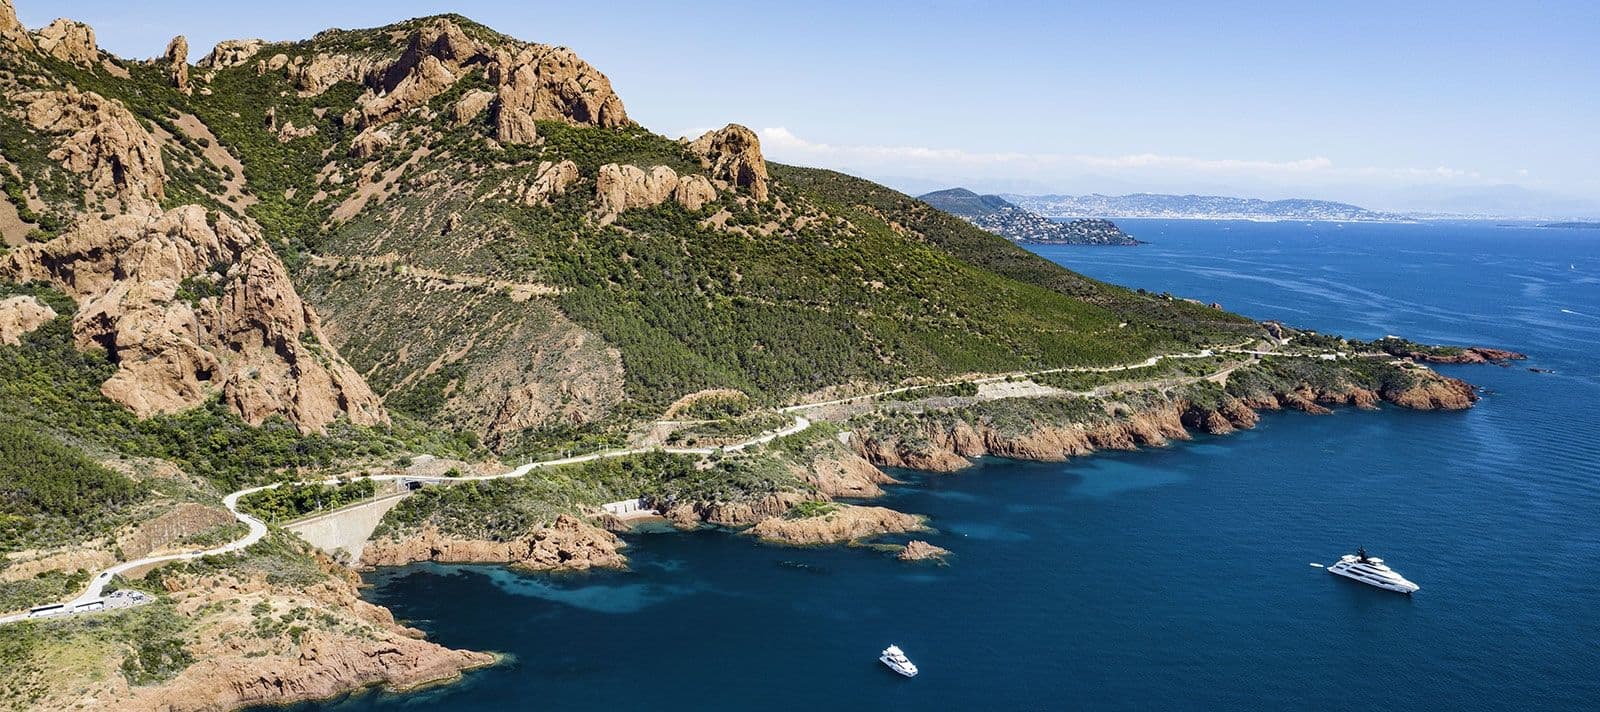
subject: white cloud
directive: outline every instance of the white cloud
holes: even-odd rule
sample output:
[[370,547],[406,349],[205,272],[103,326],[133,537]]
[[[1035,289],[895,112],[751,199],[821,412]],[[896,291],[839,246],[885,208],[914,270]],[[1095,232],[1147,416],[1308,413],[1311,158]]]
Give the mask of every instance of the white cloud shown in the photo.
[[898,145],[840,145],[807,140],[785,127],[770,127],[759,130],[765,154],[773,160],[872,173],[923,175],[934,173],[975,178],[1000,177],[1050,182],[1090,173],[1112,175],[1140,182],[1160,179],[1175,180],[1253,181],[1270,186],[1290,181],[1323,184],[1350,181],[1368,183],[1407,184],[1420,182],[1450,184],[1482,184],[1501,180],[1475,171],[1443,166],[1425,168],[1391,167],[1342,167],[1323,155],[1284,160],[1236,158],[1210,158],[1152,153],[1117,155],[969,151],[964,149]]
[[837,145],[806,140],[784,127],[770,127],[759,130],[765,154],[780,160],[824,160],[845,165],[874,165],[916,163],[937,163],[952,166],[999,166],[1039,168],[1062,167],[1092,169],[1174,169],[1210,173],[1306,173],[1333,168],[1332,160],[1322,156],[1285,161],[1230,159],[1213,159],[1149,153],[1112,156],[1048,153],[994,152],[975,152],[959,149],[905,146]]

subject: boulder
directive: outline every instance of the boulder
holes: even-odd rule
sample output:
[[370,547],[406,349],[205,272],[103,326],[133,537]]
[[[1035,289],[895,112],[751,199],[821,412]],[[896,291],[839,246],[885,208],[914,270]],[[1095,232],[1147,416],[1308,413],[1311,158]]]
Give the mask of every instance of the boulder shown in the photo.
[[352,140],[348,155],[354,158],[371,158],[392,144],[394,138],[388,130],[373,127],[366,128]]
[[54,21],[36,33],[37,47],[45,53],[63,61],[84,67],[93,67],[99,61],[99,52],[96,42],[94,30],[88,25],[62,18]]
[[768,173],[757,135],[748,128],[735,124],[730,124],[722,129],[708,132],[687,145],[689,150],[698,156],[713,178],[725,181],[737,188],[747,190],[756,201],[765,201],[768,197]]
[[532,206],[548,204],[556,196],[564,194],[567,188],[579,179],[579,168],[572,160],[565,160],[558,163],[549,161],[541,162],[534,173],[533,179],[523,194],[523,203]]
[[908,542],[895,558],[901,561],[915,561],[930,560],[943,561],[951,552],[945,549],[921,540],[913,540]]
[[14,346],[19,345],[21,337],[57,317],[57,313],[49,306],[32,296],[18,295],[0,301],[0,343]]
[[679,178],[671,168],[666,166],[656,166],[647,171],[636,166],[611,163],[601,166],[596,179],[597,201],[596,213],[602,222],[609,222],[622,212],[630,209],[656,206],[671,198],[679,185]]
[[466,92],[454,106],[451,111],[453,123],[457,126],[462,126],[472,122],[494,101],[496,95],[492,92],[479,89],[474,89]]
[[243,40],[225,40],[215,45],[211,52],[199,61],[197,66],[209,70],[215,70],[224,69],[245,64],[265,45],[265,41],[258,39],[245,39]]
[[697,211],[717,198],[717,190],[710,180],[704,176],[691,174],[682,176],[674,193],[674,199],[686,209],[692,211]]

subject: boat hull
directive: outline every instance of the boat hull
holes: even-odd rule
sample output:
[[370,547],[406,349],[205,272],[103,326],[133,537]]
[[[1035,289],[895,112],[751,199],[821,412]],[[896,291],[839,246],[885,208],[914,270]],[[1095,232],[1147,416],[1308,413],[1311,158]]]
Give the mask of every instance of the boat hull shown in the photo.
[[1371,586],[1385,590],[1410,595],[1421,588],[1417,585],[1403,579],[1397,582],[1379,579],[1374,579],[1358,575],[1342,568],[1330,567],[1326,569],[1329,573]]

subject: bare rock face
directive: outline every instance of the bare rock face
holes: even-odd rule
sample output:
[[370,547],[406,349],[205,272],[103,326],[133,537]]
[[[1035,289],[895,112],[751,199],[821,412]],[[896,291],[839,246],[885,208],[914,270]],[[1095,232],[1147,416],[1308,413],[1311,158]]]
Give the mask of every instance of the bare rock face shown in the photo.
[[224,69],[245,64],[260,51],[265,44],[264,40],[256,39],[246,39],[242,40],[225,40],[217,44],[197,65],[203,69],[214,70]]
[[82,176],[90,207],[100,208],[92,202],[95,197],[105,199],[108,211],[117,212],[156,208],[164,194],[166,174],[158,143],[120,101],[105,98],[95,93],[69,90],[28,92],[9,97],[26,107],[26,121],[35,129],[58,136],[57,147],[48,155],[67,169]]
[[570,515],[562,514],[552,523],[519,538],[504,542],[462,539],[449,536],[428,524],[419,532],[401,539],[383,539],[370,542],[363,551],[360,563],[365,566],[401,565],[418,561],[431,561],[461,563],[508,563],[516,567],[539,571],[584,570],[591,568],[626,568],[626,558],[618,551],[626,545],[612,533]]
[[646,170],[633,165],[606,164],[600,167],[596,181],[596,216],[602,225],[612,222],[621,213],[629,209],[653,207],[673,199],[689,210],[698,210],[716,198],[716,190],[709,179],[699,175],[680,176],[668,166],[657,165]]
[[35,50],[36,46],[30,34],[17,18],[12,0],[0,0],[0,45],[9,45],[20,50]]
[[567,189],[580,178],[578,166],[571,159],[558,162],[544,161],[539,164],[528,187],[523,193],[523,203],[530,206],[548,204],[555,196],[564,195]]
[[[168,681],[131,687],[122,676],[112,675],[86,704],[53,699],[47,708],[104,707],[110,699],[116,709],[140,712],[211,712],[324,699],[372,685],[402,690],[458,678],[462,671],[493,664],[497,658],[485,653],[448,649],[424,639],[422,632],[399,625],[388,610],[359,599],[358,578],[323,556],[316,559],[327,577],[310,584],[271,583],[263,573],[253,571],[251,576],[168,574],[162,581],[179,615],[193,620],[200,633],[186,645],[196,661]],[[262,631],[256,623],[262,606],[278,617],[295,610],[325,623],[279,632]]]
[[760,149],[759,139],[753,131],[741,125],[731,124],[721,129],[708,132],[687,145],[691,151],[700,157],[702,164],[709,169],[713,178],[725,181],[739,189],[745,189],[758,203],[767,200],[769,192],[767,167]]
[[453,123],[457,126],[462,126],[472,122],[494,101],[496,95],[492,92],[478,89],[467,91],[453,107],[451,112]]
[[913,561],[932,560],[941,561],[952,552],[948,550],[931,544],[922,540],[913,540],[908,542],[902,550],[897,554],[896,558],[901,561]]
[[61,18],[54,21],[39,31],[36,36],[38,48],[45,53],[63,61],[85,67],[93,67],[99,60],[99,52],[96,42],[94,31],[89,25]]
[[632,165],[621,165],[613,163],[601,166],[596,179],[597,201],[597,215],[613,218],[627,209],[650,207],[661,204],[670,198],[678,186],[678,175],[668,166],[655,166],[648,171]]
[[[54,241],[17,248],[0,260],[0,276],[19,281],[49,281],[80,304],[73,328],[79,347],[100,347],[118,366],[117,372],[101,387],[104,394],[142,416],[186,410],[199,405],[220,388],[224,402],[254,425],[279,415],[306,431],[320,430],[341,415],[360,425],[388,422],[379,399],[331,347],[314,312],[300,300],[280,260],[249,226],[224,215],[209,216],[201,206],[187,206],[163,213],[119,215],[106,220],[88,219]],[[192,278],[222,281],[221,295],[192,302],[176,297],[181,281]]]
[[674,192],[674,199],[689,211],[698,211],[718,197],[716,189],[710,180],[704,176],[698,175],[687,175],[681,177],[677,188]]
[[348,118],[353,125],[372,126],[388,122],[411,110],[424,105],[431,99],[454,85],[459,78],[456,70],[435,56],[429,55],[423,57],[390,89],[382,95],[370,91],[358,100],[358,106]]
[[340,81],[359,81],[373,69],[374,61],[370,58],[339,55],[317,54],[308,61],[298,56],[292,61],[284,54],[275,55],[260,66],[261,73],[286,68],[288,79],[301,97],[319,96]]
[[[629,123],[620,98],[614,93],[608,78],[568,49],[531,44],[515,52],[498,49],[489,74],[498,86],[498,125],[519,132],[521,124],[536,119],[565,121],[570,123],[616,128]],[[501,133],[496,136],[503,142],[517,142],[517,137]]]
[[158,63],[165,71],[169,81],[173,86],[186,93],[190,91],[189,81],[188,60],[189,47],[186,38],[182,35],[177,35],[167,45]]
[[348,155],[354,158],[371,158],[393,143],[393,137],[389,131],[375,127],[366,128],[352,140]]
[[1406,387],[1387,390],[1382,394],[1385,399],[1402,407],[1418,410],[1462,410],[1470,408],[1480,398],[1470,383],[1439,374],[1433,370],[1421,367],[1410,370],[1414,382]]
[[882,507],[841,505],[838,509],[821,515],[796,519],[773,517],[757,523],[749,532],[768,542],[802,546],[828,544],[853,541],[883,534],[919,531],[926,528],[922,518]]
[[14,296],[0,301],[0,343],[14,346],[19,345],[21,337],[59,316],[52,308],[31,296]]

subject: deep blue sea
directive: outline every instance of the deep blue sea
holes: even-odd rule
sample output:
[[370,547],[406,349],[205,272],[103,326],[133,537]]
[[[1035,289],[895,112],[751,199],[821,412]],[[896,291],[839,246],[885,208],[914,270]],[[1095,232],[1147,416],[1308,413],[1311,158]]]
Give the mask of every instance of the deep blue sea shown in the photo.
[[[882,504],[931,516],[934,542],[956,552],[949,566],[903,564],[869,548],[784,549],[717,532],[630,535],[631,572],[557,576],[522,575],[495,567],[420,565],[373,572],[369,596],[445,645],[507,652],[513,660],[450,686],[410,695],[369,693],[305,710],[500,710],[504,709],[819,710],[1275,709],[1590,710],[1600,708],[1600,304],[1600,232],[1468,224],[1389,225],[1119,220],[1147,244],[1136,248],[1039,248],[1047,258],[1101,279],[1211,301],[1254,317],[1366,339],[1394,332],[1422,341],[1491,345],[1528,352],[1527,364],[1445,368],[1484,387],[1480,406],[1466,413],[1362,412],[1270,414],[1252,431],[1133,453],[1105,454],[1058,465],[992,461],[957,475],[906,477]],[[1361,543],[1423,587],[1413,598],[1368,588],[1307,565],[1330,562]],[[892,641],[923,668],[916,680],[896,677],[874,659]]]

